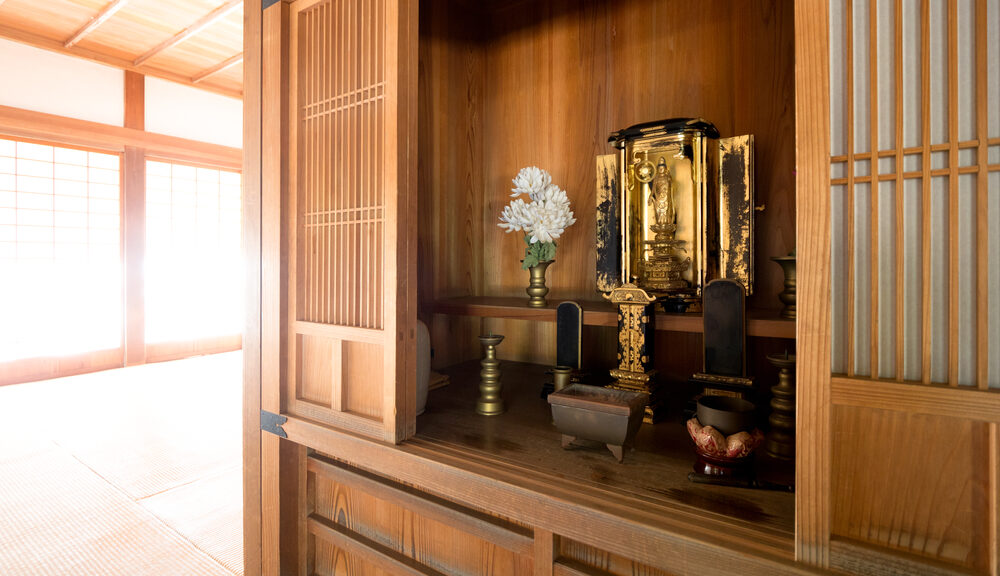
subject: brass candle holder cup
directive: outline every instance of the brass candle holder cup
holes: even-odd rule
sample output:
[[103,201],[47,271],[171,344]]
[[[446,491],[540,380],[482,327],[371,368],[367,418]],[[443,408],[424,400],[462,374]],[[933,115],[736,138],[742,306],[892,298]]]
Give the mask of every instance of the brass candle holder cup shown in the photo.
[[501,375],[500,362],[496,357],[496,346],[504,339],[504,335],[495,335],[494,334],[478,336],[484,348],[484,357],[481,362],[480,381],[480,396],[476,404],[476,414],[489,416],[502,414],[505,408],[500,394],[502,386],[500,381]]
[[783,290],[778,296],[779,300],[785,305],[781,312],[781,316],[785,318],[792,319],[796,319],[796,258],[794,250],[788,256],[776,257],[770,259],[782,267],[784,278]]
[[557,366],[552,369],[554,391],[557,392],[570,385],[572,380],[572,374],[573,370],[572,367],[566,366]]

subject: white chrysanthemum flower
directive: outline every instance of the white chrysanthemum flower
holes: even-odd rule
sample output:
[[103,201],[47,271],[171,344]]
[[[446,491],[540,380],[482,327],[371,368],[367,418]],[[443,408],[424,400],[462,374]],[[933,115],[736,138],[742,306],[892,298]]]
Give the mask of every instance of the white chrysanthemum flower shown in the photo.
[[547,188],[551,183],[551,177],[549,173],[534,166],[530,166],[521,169],[518,174],[512,181],[514,185],[512,192],[511,197],[516,197],[522,194],[527,194],[532,200],[536,200],[535,196]]
[[[513,180],[514,187],[511,196],[516,198],[503,209],[498,226],[509,232],[523,231],[528,245],[522,267],[526,268],[534,265],[541,261],[551,260],[555,252],[555,241],[576,221],[566,192],[551,182],[551,176],[547,171],[531,166],[522,169]],[[517,197],[525,193],[529,197],[530,203]]]
[[507,229],[507,232],[527,230],[530,226],[533,219],[531,215],[527,204],[521,199],[515,199],[509,205],[505,207],[500,218],[501,222],[499,226]]
[[566,228],[576,222],[573,212],[569,208],[569,203],[540,201],[531,203],[533,208],[530,212],[534,218],[530,227],[525,229],[526,233],[530,234],[532,243],[539,242],[553,242],[563,234]]

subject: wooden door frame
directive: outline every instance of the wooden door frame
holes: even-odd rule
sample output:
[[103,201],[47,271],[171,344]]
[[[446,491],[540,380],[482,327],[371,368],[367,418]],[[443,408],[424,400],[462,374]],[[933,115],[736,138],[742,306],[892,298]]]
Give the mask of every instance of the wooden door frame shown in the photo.
[[796,452],[795,533],[796,560],[824,568],[830,566],[831,412],[830,268],[830,225],[829,0],[796,1],[795,14],[796,220],[798,316],[796,327],[797,349],[797,448]]
[[260,429],[261,387],[261,288],[261,144],[262,0],[244,0],[244,34],[243,159],[243,212],[246,322],[243,337],[243,538],[244,576],[260,576],[262,572],[262,542],[261,459],[262,433]]
[[[796,559],[812,565],[829,567],[830,517],[830,426],[829,209],[829,69],[828,4],[826,0],[808,0],[795,3],[796,186],[799,313],[797,322],[798,362],[796,494]],[[276,568],[277,557],[276,526],[263,527],[261,460],[266,456],[277,458],[277,439],[260,431],[262,314],[262,228],[261,163],[262,159],[261,118],[263,12],[262,0],[244,0],[244,77],[243,216],[246,269],[246,324],[243,340],[244,575],[253,576],[263,574],[265,557],[270,568]]]

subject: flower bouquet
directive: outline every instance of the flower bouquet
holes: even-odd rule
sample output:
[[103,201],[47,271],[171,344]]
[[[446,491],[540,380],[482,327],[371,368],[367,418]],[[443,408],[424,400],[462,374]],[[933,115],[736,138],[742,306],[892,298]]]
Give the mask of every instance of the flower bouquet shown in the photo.
[[[557,246],[555,242],[569,226],[576,222],[566,192],[553,183],[551,176],[547,171],[532,166],[521,169],[514,179],[510,204],[503,209],[498,226],[509,232],[523,231],[526,245],[522,268],[531,270],[528,306],[542,307],[546,305],[545,296],[549,290],[545,285],[545,268],[554,260]],[[520,197],[527,194],[528,201]]]

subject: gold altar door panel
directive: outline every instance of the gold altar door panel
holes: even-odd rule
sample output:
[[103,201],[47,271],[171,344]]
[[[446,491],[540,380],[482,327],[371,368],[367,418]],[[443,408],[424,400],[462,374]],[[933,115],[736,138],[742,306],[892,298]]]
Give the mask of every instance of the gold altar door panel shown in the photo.
[[265,32],[280,29],[282,55],[264,52],[265,66],[281,66],[285,162],[281,226],[285,271],[281,400],[281,414],[395,443],[413,434],[415,423],[415,268],[415,153],[415,112],[416,8],[397,0],[302,0],[265,11]]

